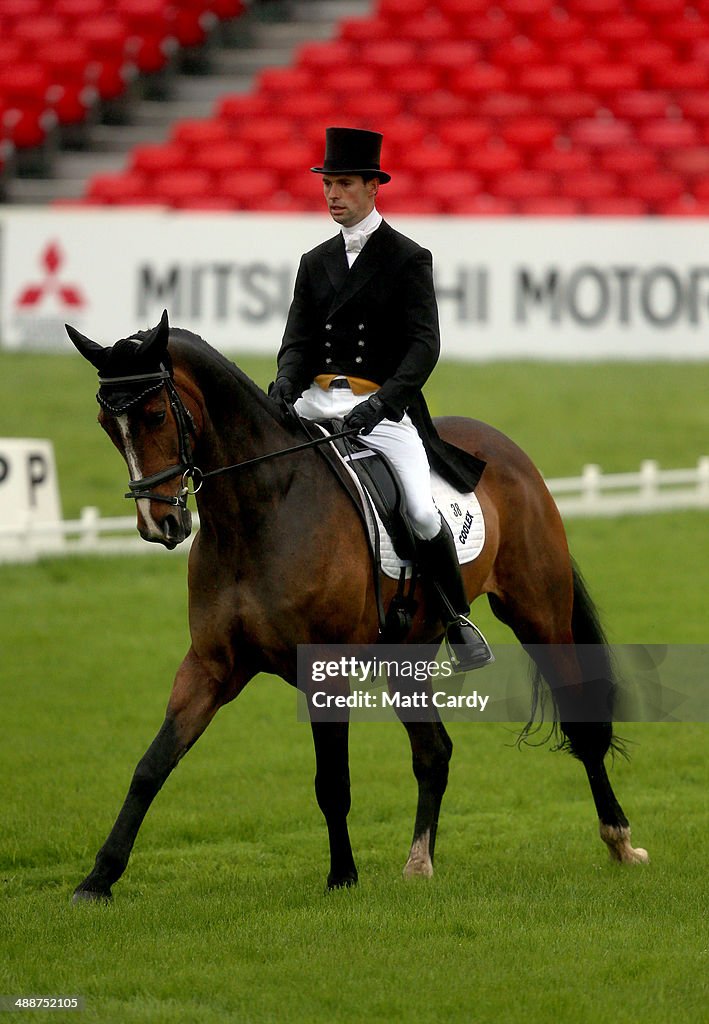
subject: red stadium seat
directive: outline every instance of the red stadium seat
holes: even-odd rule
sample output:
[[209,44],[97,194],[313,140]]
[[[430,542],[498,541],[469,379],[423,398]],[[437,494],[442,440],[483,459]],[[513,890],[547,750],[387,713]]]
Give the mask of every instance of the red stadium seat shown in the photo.
[[612,197],[618,193],[618,182],[616,176],[608,171],[586,171],[575,173],[570,173],[564,176],[561,181],[561,194],[577,200],[599,199]]
[[511,38],[516,32],[515,22],[510,18],[498,7],[492,7],[489,3],[485,5],[486,14],[464,14],[456,23],[456,32],[463,38],[474,40],[483,45],[495,44]]
[[51,101],[51,106],[61,124],[76,124],[84,121],[98,99],[98,91],[93,85],[90,75],[91,60],[89,51],[85,44],[77,40],[65,38],[38,45],[35,52],[36,59],[46,70],[53,85]]
[[[396,22],[395,29],[397,35],[404,39],[416,42],[425,46],[435,41],[443,41],[451,39],[451,25],[436,9],[429,9],[426,15],[409,17]],[[390,34],[392,30],[391,24],[389,30]]]
[[0,123],[4,130],[5,138],[9,139],[15,147],[24,149],[41,146],[56,123],[56,116],[51,108],[50,81],[47,71],[41,64],[33,62],[23,62],[0,67],[0,107],[3,111]]
[[605,18],[599,21],[596,30],[600,39],[618,46],[622,46],[650,38],[651,28],[644,19],[627,14],[620,14],[616,17]]
[[644,70],[661,67],[674,61],[674,52],[673,48],[661,40],[653,38],[623,45],[623,56],[624,60]]
[[432,67],[424,65],[413,65],[409,67],[393,69],[382,76],[382,83],[387,92],[400,94],[404,106],[410,97],[430,94],[439,87],[439,77],[437,73]]
[[278,175],[271,171],[263,170],[247,170],[226,173],[219,178],[213,190],[215,194],[234,201],[239,208],[246,209],[258,209],[261,202],[268,199],[275,193],[279,191],[279,182]]
[[437,174],[446,171],[453,171],[460,168],[460,162],[457,154],[453,146],[445,145],[439,143],[434,145],[430,144],[425,144],[400,154],[399,159],[409,171],[420,174],[430,172]]
[[618,217],[633,217],[647,215],[650,211],[647,203],[638,198],[626,196],[617,196],[599,199],[589,199],[583,204],[585,213],[595,216]]
[[166,171],[175,171],[184,169],[189,166],[188,151],[183,144],[174,142],[163,144],[147,144],[135,147],[131,153],[130,171],[153,175]]
[[455,210],[457,216],[491,217],[508,216],[515,214],[515,204],[511,201],[486,193],[459,201]]
[[541,19],[535,24],[535,37],[546,46],[556,47],[561,44],[581,40],[587,37],[588,33],[587,26],[582,19],[570,16],[560,4],[551,13],[549,17]]
[[655,152],[648,149],[644,149],[634,144],[628,146],[604,151],[598,155],[597,164],[603,170],[609,171],[619,175],[636,175],[656,170],[658,166],[658,158]]
[[679,94],[675,97],[675,101],[684,116],[698,122],[705,122],[709,121],[709,92],[702,90],[688,90]]
[[276,97],[280,98],[293,93],[312,89],[318,83],[310,71],[302,67],[269,67],[258,73],[257,80],[258,91],[267,94],[269,98]]
[[522,157],[518,150],[493,140],[490,144],[471,151],[464,159],[464,166],[484,177],[491,179],[503,174],[515,171],[522,166]]
[[461,200],[480,193],[482,189],[482,180],[473,172],[454,170],[433,175],[427,180],[425,194],[432,197],[439,202],[443,211],[453,213]]
[[706,64],[695,61],[676,62],[651,69],[650,73],[652,85],[661,89],[684,90],[705,89],[709,84],[709,68]]
[[336,41],[307,43],[301,46],[297,52],[297,66],[308,69],[311,73],[319,74],[327,70],[334,69],[348,65],[352,59],[354,51],[353,46],[342,40]]
[[387,39],[369,43],[360,53],[360,58],[370,66],[379,69],[395,69],[416,66],[417,62],[417,47],[413,42],[401,39]]
[[513,200],[522,200],[545,197],[554,197],[556,190],[553,175],[543,171],[519,169],[501,175],[491,183],[490,190],[496,195]]
[[[252,156],[251,165],[257,164],[265,169],[272,170],[282,175],[288,175],[295,169],[299,168],[308,169],[319,161],[320,153],[314,146],[303,141],[297,142],[279,143],[265,147],[256,154]],[[247,161],[243,166],[249,165]]]
[[677,173],[687,180],[704,176],[709,176],[709,147],[705,146],[678,148],[672,150],[665,155],[665,163],[668,169]]
[[565,91],[539,97],[538,102],[540,113],[554,118],[561,122],[574,122],[580,119],[592,118],[599,111],[599,101],[596,97],[589,93]]
[[356,93],[342,98],[339,106],[340,116],[344,116],[345,120],[356,124],[360,127],[376,129],[377,125],[386,119],[395,117],[403,112],[402,98],[395,93],[382,91],[371,94]]
[[212,142],[205,146],[198,145],[191,147],[187,158],[188,164],[196,169],[204,170],[215,175],[220,175],[243,168],[253,167],[257,159],[252,147],[235,139]]
[[[386,121],[386,150],[389,154],[418,146],[422,143],[428,134],[427,121],[405,114]],[[322,146],[322,131],[318,142]]]
[[587,151],[580,149],[561,149],[553,148],[540,151],[532,155],[531,162],[531,168],[559,175],[591,171],[595,163]]
[[435,69],[441,77],[442,82],[450,83],[450,76],[462,68],[468,67],[480,61],[482,56],[482,50],[478,43],[469,39],[450,39],[443,41],[437,39],[427,43],[422,43],[420,49],[420,58],[422,63]]
[[504,9],[518,24],[531,21],[549,13],[554,6],[553,0],[505,0]]
[[238,137],[240,141],[256,146],[262,146],[272,143],[290,141],[295,136],[295,130],[292,121],[279,115],[271,115],[250,119],[245,119],[239,130]]
[[387,217],[391,214],[430,215],[434,216],[443,212],[443,204],[430,195],[404,196],[398,199],[393,196],[390,200],[384,194],[378,204]]
[[206,119],[187,120],[179,121],[174,124],[171,133],[171,140],[190,149],[203,150],[229,142],[233,139],[233,133],[229,127],[224,121],[204,118]]
[[573,69],[567,66],[559,64],[541,64],[520,68],[517,74],[517,83],[520,90],[530,94],[535,97],[542,97],[552,93],[562,93],[572,91],[575,87],[575,77]]
[[663,118],[667,116],[670,100],[666,93],[662,92],[646,90],[621,91],[614,96],[608,98],[608,106],[614,116],[633,122],[640,122],[650,119]]
[[578,216],[582,211],[582,205],[577,199],[563,196],[556,196],[552,197],[545,197],[522,199],[517,202],[516,212],[526,216],[541,216],[545,217],[566,216]]
[[684,0],[634,0],[634,6],[639,15],[652,19],[659,18],[661,19],[673,16],[681,16],[684,10],[685,6]]
[[409,104],[409,113],[416,117],[426,120],[435,121],[443,119],[463,116],[471,111],[469,103],[465,98],[444,90],[439,90],[428,95],[412,97]]
[[509,72],[505,69],[490,64],[481,63],[463,68],[451,75],[451,86],[456,93],[469,99],[486,95],[493,91],[500,91],[508,89],[511,83]]
[[557,124],[553,119],[541,117],[528,116],[512,120],[500,128],[500,137],[512,147],[524,150],[532,150],[547,149],[552,145],[558,130]]
[[87,197],[103,203],[120,205],[145,200],[148,194],[145,177],[142,173],[124,173],[95,175],[90,181],[88,186]]
[[680,175],[667,171],[649,172],[632,179],[628,182],[630,194],[646,202],[652,206],[675,199],[682,195],[685,190],[684,183]]
[[374,41],[390,39],[391,33],[391,23],[384,17],[357,18],[353,17],[341,20],[339,24],[339,37],[347,43],[355,43],[358,47],[362,44],[367,45]]
[[95,83],[102,98],[108,100],[118,97],[125,91],[127,83],[136,71],[128,56],[127,47],[129,35],[121,19],[112,15],[77,20],[74,30],[76,37],[86,44],[99,68]]
[[554,48],[554,55],[559,65],[568,67],[578,73],[586,68],[607,62],[609,58],[608,47],[597,39],[591,38],[582,38],[563,42]]
[[522,35],[516,35],[494,47],[490,54],[490,59],[493,64],[513,70],[536,64],[543,64],[547,61],[546,49],[534,40]]
[[147,73],[158,71],[165,66],[176,45],[176,40],[172,34],[173,28],[172,12],[163,0],[114,0],[114,10],[121,18],[129,34],[127,42],[128,52],[139,69]]
[[623,121],[612,119],[596,118],[594,119],[582,119],[570,126],[570,136],[574,144],[597,150],[620,147],[628,144],[633,137],[628,124]]
[[583,85],[586,90],[603,96],[619,92],[640,89],[643,83],[640,71],[636,66],[628,63],[604,63],[585,69],[582,75]]
[[663,203],[658,204],[657,212],[663,216],[672,217],[698,217],[709,218],[709,198],[705,199],[698,199],[693,196],[685,194],[676,199]]
[[237,128],[248,120],[266,115],[270,112],[270,104],[266,96],[259,94],[254,95],[244,94],[229,94],[220,98],[215,105],[215,116],[223,120]]
[[568,7],[573,14],[586,19],[592,24],[597,23],[597,20],[615,16],[619,10],[619,0],[569,0]]
[[429,5],[429,0],[379,0],[379,15],[383,18],[394,19],[416,15],[424,15]]
[[310,90],[295,91],[277,100],[277,108],[280,115],[290,119],[301,120],[327,120],[337,116],[336,111],[339,111],[339,106],[330,94],[324,90],[308,89]]
[[698,141],[696,128],[691,122],[684,120],[676,121],[665,119],[663,120],[650,120],[638,127],[637,136],[641,143],[651,148],[662,150],[670,150],[680,147],[694,146]]
[[479,101],[476,105],[476,114],[481,117],[502,121],[512,118],[534,113],[535,105],[531,97],[518,93],[494,92],[488,95],[480,97]]
[[477,118],[454,118],[439,125],[438,134],[442,142],[465,152],[487,143],[492,135],[492,128],[488,120]]

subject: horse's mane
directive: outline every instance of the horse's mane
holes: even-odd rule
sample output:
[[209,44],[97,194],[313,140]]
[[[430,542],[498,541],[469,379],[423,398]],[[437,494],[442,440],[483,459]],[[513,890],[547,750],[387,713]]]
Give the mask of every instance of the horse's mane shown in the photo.
[[[185,365],[194,375],[205,397],[216,396],[216,392],[224,389],[237,391],[249,401],[255,402],[274,419],[282,425],[282,421],[277,407],[257,384],[237,365],[212,346],[200,336],[186,329],[171,326],[170,331],[169,349],[175,365]],[[134,337],[139,340],[148,332],[136,332]]]

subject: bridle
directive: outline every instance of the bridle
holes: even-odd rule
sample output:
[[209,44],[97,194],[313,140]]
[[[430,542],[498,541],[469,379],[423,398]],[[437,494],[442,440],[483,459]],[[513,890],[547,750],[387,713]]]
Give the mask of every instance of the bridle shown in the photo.
[[[175,386],[171,370],[161,364],[159,372],[104,378],[99,376],[100,385],[112,386],[127,383],[132,385],[149,384],[147,388],[141,389],[131,401],[122,405],[119,411],[99,392],[97,399],[102,406],[114,415],[145,399],[148,394],[159,391],[165,386],[177,428],[179,448],[179,462],[147,477],[128,480],[129,492],[123,496],[128,499],[158,501],[186,510],[189,493],[195,493],[201,486],[202,474],[194,465],[191,438],[196,436],[194,422],[189,411],[185,406]],[[181,488],[177,496],[167,496],[155,492],[151,489],[179,475],[181,476]],[[200,483],[193,491],[189,491],[189,480],[199,473]]]
[[[197,438],[193,417],[184,404],[174,383],[172,371],[161,364],[158,372],[105,378],[99,377],[100,385],[111,386],[124,383],[135,385],[142,384],[151,385],[138,391],[135,397],[118,409],[99,393],[97,397],[100,405],[113,415],[117,415],[146,398],[150,394],[166,388],[177,428],[180,462],[149,476],[128,480],[129,491],[123,496],[128,499],[156,501],[187,510],[187,498],[198,493],[206,479],[330,442],[341,437],[351,437],[360,432],[355,428],[330,434],[287,448],[205,472],[194,464],[191,437]],[[176,496],[167,496],[154,492],[152,488],[173,478],[181,474],[181,488]],[[286,407],[289,416],[295,421],[299,418],[289,403]],[[189,488],[190,479],[193,483],[193,489]]]

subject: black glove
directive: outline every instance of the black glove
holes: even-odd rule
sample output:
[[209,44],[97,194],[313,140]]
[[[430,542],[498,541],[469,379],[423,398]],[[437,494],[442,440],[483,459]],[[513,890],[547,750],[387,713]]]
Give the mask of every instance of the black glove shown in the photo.
[[365,435],[370,433],[386,416],[386,409],[384,403],[375,393],[365,401],[354,407],[345,417],[343,423],[344,429],[357,429],[360,434]]
[[289,379],[285,377],[278,377],[275,382],[271,383],[268,390],[268,397],[272,399],[279,407],[285,409],[287,404],[292,405],[295,396],[293,385]]

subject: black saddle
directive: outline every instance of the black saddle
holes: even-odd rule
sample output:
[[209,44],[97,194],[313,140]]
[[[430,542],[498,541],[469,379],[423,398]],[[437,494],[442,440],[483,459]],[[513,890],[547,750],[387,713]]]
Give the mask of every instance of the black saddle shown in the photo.
[[[405,496],[398,474],[390,462],[384,455],[369,448],[365,437],[336,438],[333,444],[348,466],[352,469],[377,512],[392,542],[396,554],[402,559],[414,561],[416,541],[407,512]],[[342,420],[315,421],[331,433],[338,433],[342,428]]]

